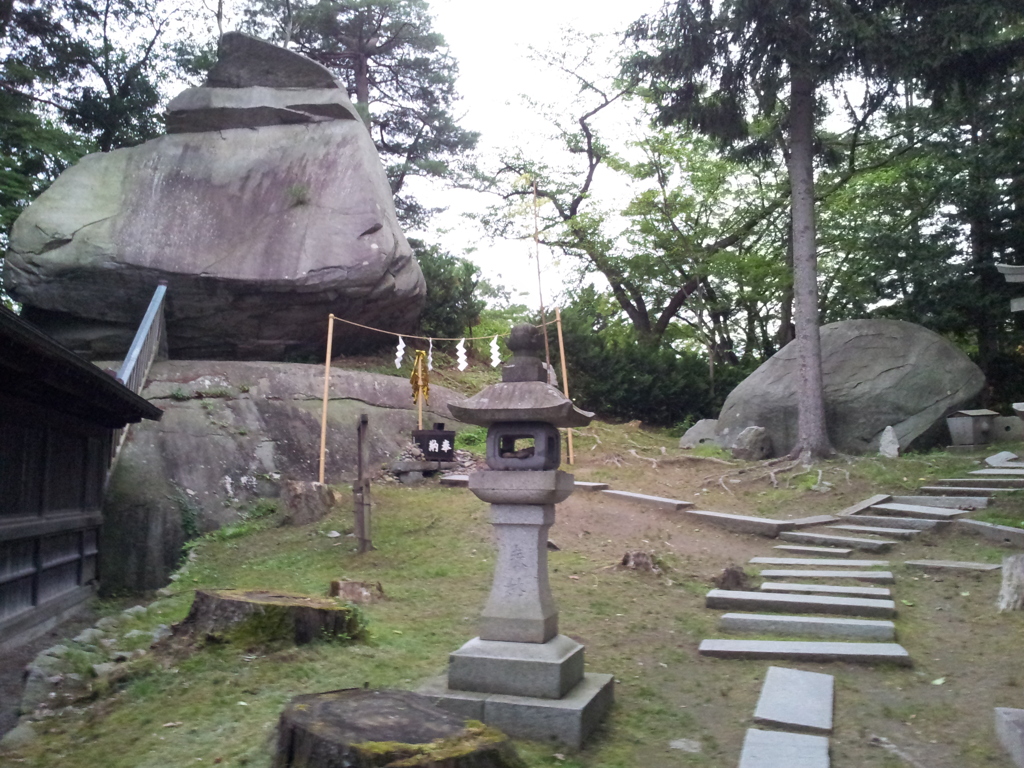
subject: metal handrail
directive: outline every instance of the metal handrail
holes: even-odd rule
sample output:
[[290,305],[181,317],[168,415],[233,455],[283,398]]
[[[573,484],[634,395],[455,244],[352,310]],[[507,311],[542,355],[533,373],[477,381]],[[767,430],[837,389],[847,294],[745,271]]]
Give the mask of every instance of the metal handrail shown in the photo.
[[[159,357],[166,357],[166,341],[164,311],[164,303],[167,287],[165,282],[161,281],[157,287],[122,365],[116,375],[116,379],[137,394],[141,394],[153,362]],[[111,450],[111,469],[127,433],[127,426],[114,432]]]

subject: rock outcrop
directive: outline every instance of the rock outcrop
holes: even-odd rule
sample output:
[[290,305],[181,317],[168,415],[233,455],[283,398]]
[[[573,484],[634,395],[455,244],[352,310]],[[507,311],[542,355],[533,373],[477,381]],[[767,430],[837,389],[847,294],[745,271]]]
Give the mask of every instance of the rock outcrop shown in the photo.
[[[165,410],[161,421],[132,428],[110,478],[103,506],[103,589],[109,593],[160,588],[180,562],[182,545],[190,535],[208,532],[256,511],[253,505],[260,499],[280,496],[284,482],[318,480],[323,366],[281,363],[168,361],[154,364],[144,395]],[[356,426],[360,413],[369,415],[369,466],[372,471],[400,453],[417,425],[417,413],[408,382],[403,378],[334,368],[331,377],[324,481],[335,484],[353,481],[356,463]],[[456,429],[462,426],[445,414],[458,397],[442,386],[432,386],[423,422],[444,421]]]
[[[821,336],[827,427],[834,448],[851,454],[877,453],[883,431],[891,424],[901,447],[909,448],[944,428],[944,416],[964,407],[980,394],[985,384],[984,374],[963,352],[934,332],[913,324],[894,320],[852,320],[822,326]],[[717,425],[719,442],[729,446],[745,428],[755,425],[766,428],[776,455],[786,454],[795,443],[797,431],[797,344],[790,344],[764,363],[729,395],[721,411]]]
[[[417,320],[425,294],[423,277],[397,221],[391,189],[370,136],[345,92],[327,69],[302,56],[235,32],[224,36],[219,60],[203,87],[189,89],[170,102],[167,119],[169,134],[135,147],[87,156],[68,170],[18,218],[12,231],[4,272],[6,290],[24,304],[24,316],[69,347],[92,358],[112,359],[125,352],[158,281],[168,281],[167,332],[170,357],[182,359],[298,360],[322,352],[328,312],[375,327],[407,332]],[[340,323],[336,327],[336,350],[356,349],[368,338],[357,329]]]

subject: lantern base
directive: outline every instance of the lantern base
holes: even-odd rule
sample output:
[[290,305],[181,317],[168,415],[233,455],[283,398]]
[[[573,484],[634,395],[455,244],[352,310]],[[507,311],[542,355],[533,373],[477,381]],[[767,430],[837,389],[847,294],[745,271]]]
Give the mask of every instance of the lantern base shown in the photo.
[[459,690],[554,699],[561,699],[583,679],[584,659],[584,646],[564,635],[558,635],[548,642],[540,644],[481,640],[475,637],[449,656],[449,687]]

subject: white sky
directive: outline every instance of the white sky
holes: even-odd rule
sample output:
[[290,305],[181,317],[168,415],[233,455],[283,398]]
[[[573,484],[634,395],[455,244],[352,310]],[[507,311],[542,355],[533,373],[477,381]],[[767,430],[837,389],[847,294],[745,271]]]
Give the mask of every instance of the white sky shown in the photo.
[[[501,150],[527,146],[536,152],[545,153],[544,138],[551,130],[541,118],[523,104],[521,93],[543,103],[561,103],[573,94],[564,78],[553,75],[543,64],[529,59],[529,49],[557,50],[566,28],[589,34],[618,33],[643,14],[656,12],[664,0],[636,0],[624,3],[607,0],[522,0],[516,3],[481,3],[477,0],[429,0],[436,31],[442,34],[459,66],[460,126],[481,133],[479,151],[484,165]],[[486,278],[526,295],[519,299],[533,308],[537,306],[537,271],[532,242],[491,242],[477,225],[462,214],[485,209],[489,196],[458,190],[431,190],[420,198],[429,205],[450,207],[447,213],[438,215],[432,223],[433,232],[414,233],[478,264]],[[552,306],[561,284],[551,253],[541,249],[545,305]]]

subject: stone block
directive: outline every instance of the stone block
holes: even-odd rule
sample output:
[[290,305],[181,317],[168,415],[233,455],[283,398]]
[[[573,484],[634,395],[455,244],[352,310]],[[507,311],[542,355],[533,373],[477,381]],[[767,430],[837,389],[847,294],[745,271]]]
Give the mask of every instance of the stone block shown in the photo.
[[978,487],[978,483],[969,481],[961,486],[942,485],[938,486],[925,486],[918,489],[921,493],[932,495],[949,496],[959,496],[973,498],[981,496],[990,497],[1020,492],[1020,488],[1015,488]]
[[[1002,451],[985,458],[985,464],[991,467],[1023,467],[1018,455],[1009,451]],[[1016,422],[1018,426],[1024,424],[1018,417],[1000,417],[1011,419]]]
[[964,496],[960,495],[954,496],[931,495],[927,496],[893,496],[889,501],[896,503],[937,507],[970,510],[986,508],[990,502],[990,498],[986,496]]
[[1019,488],[1024,487],[1024,477],[1002,476],[989,476],[975,476],[967,478],[958,478],[938,479],[934,481],[937,486],[957,487],[974,486],[981,488]]
[[898,542],[881,539],[866,539],[854,537],[837,536],[817,533],[786,531],[779,534],[779,538],[789,541],[804,543],[822,544],[826,545],[833,544],[859,550],[875,552],[885,552]]
[[880,599],[793,594],[777,594],[748,591],[734,591],[713,589],[706,595],[706,607],[714,609],[736,610],[771,611],[797,613],[833,614],[885,618],[893,618],[896,614],[895,603],[890,600]]
[[904,565],[929,570],[955,570],[978,571],[991,571],[1000,570],[1002,566],[999,564],[995,564],[959,561],[931,560],[917,560],[915,561],[906,561]]
[[697,651],[702,655],[720,658],[804,661],[840,661],[874,663],[892,663],[909,666],[911,662],[908,652],[897,643],[858,643],[815,641],[784,641],[762,640],[706,639],[701,642]]
[[739,768],[829,768],[829,738],[821,736],[768,731],[752,728],[747,730],[740,758]]
[[700,510],[685,509],[681,511],[684,516],[698,520],[712,526],[736,532],[749,533],[774,538],[782,531],[789,530],[792,526],[791,522],[757,517],[729,514]]
[[456,487],[468,487],[469,483],[469,475],[454,474],[441,477],[440,482],[441,486]]
[[1024,468],[997,467],[999,468],[988,468],[972,471],[967,474],[973,476],[982,476],[986,478],[1020,478],[1024,481]]
[[853,580],[881,583],[894,583],[895,579],[890,571],[855,571],[833,570],[787,569],[768,569],[760,571],[761,578],[801,578]]
[[920,531],[933,529],[941,525],[945,525],[947,521],[882,515],[867,515],[859,514],[850,519],[850,524],[855,524],[878,527]]
[[287,480],[280,484],[280,502],[283,514],[281,522],[288,525],[303,526],[320,520],[329,514],[333,505],[333,496],[330,488],[325,483]]
[[468,488],[482,500],[494,504],[521,504],[540,505],[555,504],[565,500],[574,490],[574,476],[559,470],[548,471],[478,471],[469,476]]
[[694,424],[680,439],[679,444],[679,448],[684,449],[691,449],[700,445],[705,444],[720,445],[720,440],[717,434],[717,419],[701,419]]
[[789,553],[809,555],[815,556],[824,555],[834,557],[849,557],[853,550],[846,548],[807,546],[785,544],[781,545],[776,545],[772,548]]
[[781,521],[788,525],[789,529],[793,530],[831,523],[840,520],[836,516],[830,515],[816,515],[807,517]]
[[868,535],[882,535],[904,540],[916,537],[921,531],[917,529],[906,529],[865,525],[844,524],[840,525],[827,526],[831,530],[836,530],[848,533],[852,533]]
[[841,585],[808,584],[773,582],[765,582],[760,585],[760,589],[765,592],[785,593],[820,594],[832,594],[855,597],[882,598],[892,597],[889,589],[880,587],[868,587]]
[[626,501],[669,511],[678,511],[687,507],[692,507],[693,503],[685,501],[671,499],[624,491],[610,490],[600,492],[606,495],[621,500]]
[[561,698],[579,683],[583,676],[584,662],[584,646],[562,634],[544,644],[489,641],[474,638],[449,656],[448,686],[455,690],[555,699]]
[[573,487],[578,491],[593,492],[607,490],[611,487],[606,483],[581,481],[576,480]]
[[798,558],[764,557],[753,557],[749,562],[753,564],[788,566],[855,567],[863,568],[876,567],[889,567],[890,563],[888,560],[849,560],[826,558]]
[[768,669],[754,715],[754,721],[760,724],[778,727],[791,731],[830,734],[833,728],[834,680],[832,675],[772,666]]
[[1024,547],[1024,529],[992,524],[973,520],[959,520],[955,522],[955,527],[958,532],[979,535],[988,540],[1001,544],[1020,547]]
[[995,708],[995,728],[997,737],[1000,743],[1009,754],[1014,765],[1018,768],[1024,768],[1024,709],[1000,708]]
[[761,426],[752,425],[742,429],[737,436],[731,446],[732,457],[740,460],[759,461],[772,458],[773,454],[772,438],[767,430]]
[[751,634],[805,636],[835,639],[848,639],[882,641],[892,641],[895,637],[895,626],[892,621],[881,620],[759,614],[728,613],[721,616],[719,627],[723,630],[735,632],[746,632]]
[[992,438],[994,442],[1009,441],[1024,441],[1024,422],[1018,416],[998,416],[993,418],[992,423]]
[[504,732],[512,737],[544,741],[552,740],[576,749],[580,749],[606,715],[614,700],[614,682],[611,674],[589,673],[562,699],[549,699],[492,694],[470,693],[452,690],[447,685],[447,675],[431,679],[418,692],[433,699],[439,707],[465,717],[479,720]]

